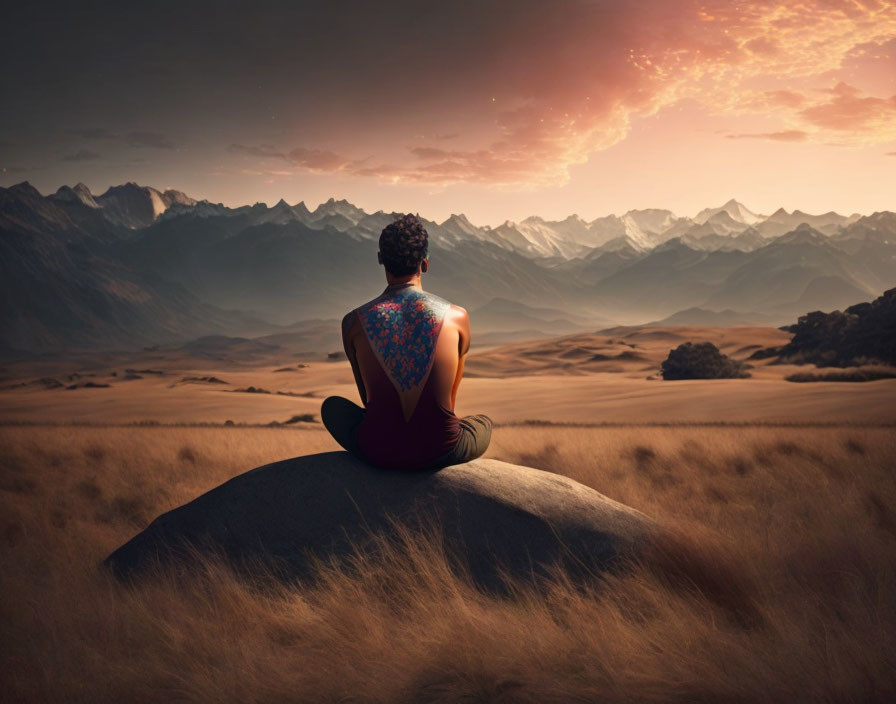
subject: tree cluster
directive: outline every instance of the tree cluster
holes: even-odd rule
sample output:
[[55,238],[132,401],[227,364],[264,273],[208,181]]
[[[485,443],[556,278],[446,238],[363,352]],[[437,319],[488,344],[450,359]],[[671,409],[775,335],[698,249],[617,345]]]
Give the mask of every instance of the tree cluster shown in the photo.
[[857,304],[840,311],[825,313],[817,311],[800,317],[797,323],[787,329],[795,334],[790,342],[780,350],[781,362],[800,363],[813,363],[819,366],[849,367],[877,363],[896,365],[896,288],[887,291],[874,301]]

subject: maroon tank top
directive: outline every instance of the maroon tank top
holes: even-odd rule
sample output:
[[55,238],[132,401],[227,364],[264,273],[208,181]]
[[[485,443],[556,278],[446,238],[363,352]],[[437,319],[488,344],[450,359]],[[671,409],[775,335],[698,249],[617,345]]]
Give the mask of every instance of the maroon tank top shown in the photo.
[[[451,303],[431,293],[408,287],[384,291],[382,295],[354,310],[379,365],[374,365],[367,383],[371,388],[363,422],[359,427],[357,441],[360,450],[372,463],[385,468],[409,470],[419,468],[454,448],[461,435],[459,420],[453,411],[442,404],[436,396],[431,372],[437,340]],[[406,418],[406,407],[410,404],[412,410]],[[407,402],[402,405],[402,394]]]

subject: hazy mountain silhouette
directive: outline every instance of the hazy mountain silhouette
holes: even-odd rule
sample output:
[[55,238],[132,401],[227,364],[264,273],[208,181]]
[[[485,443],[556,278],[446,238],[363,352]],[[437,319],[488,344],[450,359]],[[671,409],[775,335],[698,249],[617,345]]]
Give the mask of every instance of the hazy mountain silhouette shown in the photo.
[[731,310],[715,311],[695,307],[686,310],[680,311],[663,319],[647,323],[647,325],[658,327],[675,326],[702,326],[725,327],[740,325],[765,326],[774,325],[775,319],[769,316],[756,313],[740,312]]
[[[798,314],[812,308],[849,305],[873,297],[888,285],[861,257],[852,256],[832,244],[826,236],[804,224],[797,229],[744,256],[744,262],[705,300],[709,308],[745,307],[749,310]],[[813,290],[826,298],[817,301],[810,295]],[[829,295],[830,284],[837,280],[835,295]],[[817,286],[819,278],[827,283],[826,287]],[[891,275],[896,275],[896,269],[891,269]]]
[[[239,311],[226,311],[202,301],[183,287],[148,270],[132,267],[115,253],[106,228],[97,237],[79,225],[63,206],[41,195],[26,183],[0,191],[0,290],[4,304],[0,310],[1,346],[15,350],[41,350],[61,347],[128,346],[181,338],[185,335],[239,329],[258,334],[274,327]],[[80,200],[75,205],[90,207]]]
[[544,335],[551,334],[556,335],[611,326],[613,322],[606,319],[584,317],[559,309],[532,307],[515,300],[503,298],[494,298],[484,305],[469,311],[471,322],[475,329],[502,332],[524,330]]
[[859,219],[861,215],[855,214],[847,217],[831,212],[820,215],[810,215],[797,210],[789,213],[781,207],[767,218],[756,225],[758,231],[765,237],[777,237],[791,231],[802,224],[806,224],[818,231],[828,235],[836,234],[840,229]]
[[[56,345],[101,345],[186,340],[209,334],[274,333],[278,326],[309,318],[338,319],[342,312],[375,295],[383,286],[382,269],[375,264],[379,231],[397,215],[380,211],[369,214],[345,200],[331,199],[310,211],[304,202],[248,205],[234,208],[131,183],[112,187],[98,197],[82,184],[62,188],[47,198],[26,182],[0,191],[0,249],[4,279],[3,346],[37,350]],[[873,297],[896,284],[896,213],[882,212],[863,217],[778,211],[765,219],[734,200],[689,219],[661,209],[634,210],[588,222],[575,215],[555,222],[535,216],[494,228],[476,226],[460,213],[438,223],[423,219],[431,235],[429,288],[481,315],[483,328],[502,326],[546,332],[587,321],[647,322],[697,308],[733,320],[756,315],[780,324],[807,310],[841,308]],[[764,237],[795,220],[803,221],[776,237]],[[537,310],[563,311],[553,320]],[[504,300],[519,305],[511,311]]]

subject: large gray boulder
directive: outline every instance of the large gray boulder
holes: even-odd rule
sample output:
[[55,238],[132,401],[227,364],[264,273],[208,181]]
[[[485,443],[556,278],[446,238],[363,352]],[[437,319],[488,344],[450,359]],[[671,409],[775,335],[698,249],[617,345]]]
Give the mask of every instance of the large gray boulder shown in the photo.
[[362,548],[372,534],[390,534],[396,520],[413,528],[438,525],[443,532],[450,555],[466,566],[480,587],[501,587],[500,569],[522,578],[545,574],[549,566],[560,563],[575,575],[590,575],[614,567],[624,555],[635,553],[652,531],[653,523],[643,514],[561,475],[491,459],[480,459],[434,471],[407,473],[372,468],[346,452],[331,452],[294,458],[266,465],[241,474],[188,503],[158,517],[147,528],[110,555],[104,563],[118,575],[129,576],[153,566],[175,560],[183,566],[205,552],[222,553],[238,567],[260,562],[276,568],[279,575],[289,579],[310,577],[312,556],[329,560]]

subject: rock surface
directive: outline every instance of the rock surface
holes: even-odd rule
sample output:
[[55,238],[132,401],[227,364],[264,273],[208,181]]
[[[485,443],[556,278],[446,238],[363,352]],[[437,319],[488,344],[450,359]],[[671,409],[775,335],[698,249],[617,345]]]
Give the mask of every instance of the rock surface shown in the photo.
[[158,517],[147,528],[110,555],[104,563],[120,576],[132,575],[154,565],[175,559],[188,565],[194,548],[224,554],[238,566],[259,559],[280,569],[278,573],[289,579],[310,577],[310,556],[325,558],[347,554],[373,533],[389,533],[392,518],[412,526],[428,525],[434,518],[442,529],[451,555],[459,556],[480,586],[500,588],[499,567],[520,578],[544,573],[546,566],[560,562],[574,575],[609,569],[621,555],[634,552],[651,531],[653,523],[643,514],[561,475],[491,459],[481,459],[432,472],[406,473],[375,469],[342,451],[297,457],[259,467],[236,477],[184,505]]

